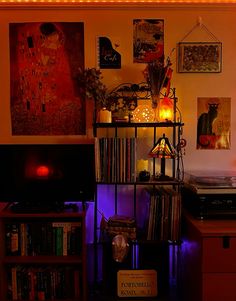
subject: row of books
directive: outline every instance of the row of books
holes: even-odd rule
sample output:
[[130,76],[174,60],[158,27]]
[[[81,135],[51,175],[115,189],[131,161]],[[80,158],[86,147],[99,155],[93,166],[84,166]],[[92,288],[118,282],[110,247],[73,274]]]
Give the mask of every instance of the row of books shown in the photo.
[[134,182],[136,177],[136,138],[133,137],[129,138],[119,138],[116,137],[112,138],[95,138],[96,174],[96,178],[98,182],[109,182],[107,183],[116,182]]
[[40,255],[54,255],[59,256],[76,255],[80,255],[82,251],[82,224],[79,220],[79,222],[44,222],[22,223],[12,223],[6,224],[6,254],[9,255],[33,256]]
[[181,205],[181,197],[180,193],[173,189],[169,187],[157,187],[154,189],[149,188],[148,192],[150,196],[149,201],[148,215],[147,222],[147,240],[171,241],[175,242],[180,240],[180,227]]
[[70,299],[79,300],[81,291],[80,286],[80,277],[79,279],[80,271],[72,267],[62,267],[46,266],[48,267],[41,266],[37,267],[17,265],[9,268],[7,273],[8,281],[8,285],[7,300],[40,300],[42,301],[47,300]]

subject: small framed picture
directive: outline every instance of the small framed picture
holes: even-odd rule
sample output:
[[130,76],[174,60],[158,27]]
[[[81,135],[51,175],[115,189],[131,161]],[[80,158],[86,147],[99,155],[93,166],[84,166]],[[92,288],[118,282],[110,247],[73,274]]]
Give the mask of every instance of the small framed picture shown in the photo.
[[218,42],[180,42],[177,47],[178,51],[177,50],[178,72],[181,73],[217,73],[221,72],[222,68],[222,43]]

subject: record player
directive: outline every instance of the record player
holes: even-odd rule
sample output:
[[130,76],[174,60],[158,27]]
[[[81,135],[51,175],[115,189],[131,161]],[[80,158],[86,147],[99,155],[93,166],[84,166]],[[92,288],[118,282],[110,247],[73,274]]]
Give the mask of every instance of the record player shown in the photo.
[[236,218],[236,172],[226,171],[222,172],[216,171],[209,172],[209,171],[196,171],[192,172],[186,172],[185,177],[184,184],[182,188],[182,193],[183,207],[190,211],[195,217],[200,219],[213,218],[223,219],[230,218]]

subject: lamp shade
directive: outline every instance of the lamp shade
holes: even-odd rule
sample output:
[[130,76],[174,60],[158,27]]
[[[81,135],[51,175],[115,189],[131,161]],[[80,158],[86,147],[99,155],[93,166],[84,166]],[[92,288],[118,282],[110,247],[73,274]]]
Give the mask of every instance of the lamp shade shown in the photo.
[[165,174],[165,159],[170,159],[174,158],[176,154],[175,150],[171,145],[168,138],[167,138],[164,133],[163,136],[160,138],[159,138],[157,142],[154,146],[149,153],[149,157],[150,156],[154,158],[160,158],[161,160],[161,171],[159,176],[158,177],[159,180],[166,180],[170,179],[168,175],[167,177]]
[[155,115],[153,110],[151,106],[147,104],[148,105],[142,104],[141,104],[137,106],[137,107],[133,112],[133,117],[134,121],[139,123],[140,122],[153,122],[154,120]]
[[154,146],[149,153],[149,157],[150,156],[154,158],[161,158],[170,159],[175,157],[176,153],[174,148],[173,147],[170,143],[168,138],[167,138],[164,133],[163,136],[159,138],[157,142]]
[[159,105],[159,121],[162,122],[169,122],[173,121],[174,110],[173,105],[173,100],[168,97],[164,97],[164,98],[160,100]]

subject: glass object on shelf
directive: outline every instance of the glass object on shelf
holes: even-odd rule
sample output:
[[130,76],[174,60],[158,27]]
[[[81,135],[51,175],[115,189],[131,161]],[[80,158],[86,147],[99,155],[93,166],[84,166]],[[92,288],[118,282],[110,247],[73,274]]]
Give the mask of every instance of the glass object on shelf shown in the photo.
[[135,110],[133,112],[133,121],[138,123],[153,122],[155,118],[155,113],[151,105],[147,104],[139,104]]
[[126,235],[119,234],[115,236],[114,237],[112,240],[112,250],[113,258],[115,261],[120,263],[123,262],[127,255],[129,250],[129,245],[128,240]]
[[173,106],[173,102],[170,98],[165,96],[164,98],[160,99],[159,106],[158,104],[159,117],[159,121],[162,122],[172,122],[173,120],[174,110]]

